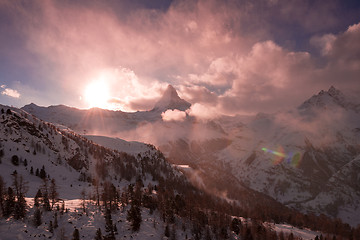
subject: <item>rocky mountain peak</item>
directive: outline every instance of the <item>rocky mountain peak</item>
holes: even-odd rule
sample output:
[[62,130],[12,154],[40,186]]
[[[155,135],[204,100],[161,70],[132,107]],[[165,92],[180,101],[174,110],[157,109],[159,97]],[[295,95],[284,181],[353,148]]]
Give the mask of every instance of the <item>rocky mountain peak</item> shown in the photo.
[[331,86],[328,91],[321,90],[318,94],[314,95],[299,106],[300,111],[301,110],[312,109],[330,109],[334,108],[339,107],[343,108],[347,110],[351,109],[357,112],[358,112],[360,106],[354,103],[353,103],[349,100],[347,98],[341,91],[333,86]]
[[190,108],[191,104],[178,96],[178,94],[176,90],[172,85],[168,85],[168,86],[163,95],[160,99],[155,105],[156,106],[152,109],[154,110],[159,111],[164,111],[170,109],[177,109],[183,111],[184,111],[189,108]]

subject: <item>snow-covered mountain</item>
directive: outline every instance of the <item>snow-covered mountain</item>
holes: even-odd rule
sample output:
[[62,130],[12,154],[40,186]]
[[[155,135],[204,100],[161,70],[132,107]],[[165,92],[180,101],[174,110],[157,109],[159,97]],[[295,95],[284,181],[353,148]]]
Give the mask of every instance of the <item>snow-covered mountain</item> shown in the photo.
[[[169,109],[186,110],[190,105],[179,97],[174,89],[170,85],[161,99],[155,106],[153,111],[132,113],[117,112],[97,109],[81,110],[60,106],[44,108],[33,105],[27,105],[23,109],[28,112],[53,123],[64,125],[80,133],[98,134],[152,143],[159,147],[172,162],[178,164],[188,164],[195,169],[207,188],[212,189],[213,193],[235,199],[241,198],[235,193],[245,189],[252,189],[263,193],[287,205],[308,213],[324,214],[334,217],[338,217],[354,226],[360,223],[360,197],[358,185],[353,183],[360,178],[358,169],[360,149],[360,121],[359,104],[351,100],[333,86],[327,91],[321,91],[291,111],[268,114],[260,113],[253,117],[234,116],[230,117],[225,116],[209,121],[197,121],[189,117],[181,122],[163,122],[160,113]],[[237,182],[236,186],[225,184],[226,181]],[[57,112],[56,108],[63,109]]]
[[[335,208],[326,203],[336,199],[340,193],[346,196],[346,205],[339,201],[335,203],[348,211],[357,206],[357,184],[348,185],[357,178],[359,157],[349,161],[340,157],[326,160],[329,165],[334,161],[339,165],[326,168],[321,160],[310,157],[305,158],[306,154],[320,154],[318,148],[310,142],[314,137],[305,138],[308,149],[298,145],[286,145],[280,155],[284,160],[269,161],[272,141],[289,141],[306,135],[305,128],[296,131],[290,126],[283,127],[285,117],[303,116],[299,112],[271,115],[261,114],[243,123],[240,117],[226,117],[206,122],[200,122],[190,118],[180,123],[170,123],[151,117],[131,122],[126,118],[132,114],[97,109],[81,110],[60,106],[44,108],[32,104],[25,107],[52,120],[54,124],[42,120],[21,109],[1,105],[0,134],[1,172],[0,187],[6,210],[11,194],[3,191],[4,187],[12,186],[19,192],[15,182],[25,178],[24,191],[14,199],[17,207],[23,193],[27,197],[28,206],[22,221],[15,220],[16,206],[14,215],[0,217],[0,230],[9,229],[4,239],[37,237],[41,239],[58,238],[76,234],[75,227],[85,239],[94,237],[100,229],[104,236],[110,237],[117,232],[120,236],[138,239],[170,237],[183,239],[188,237],[213,239],[256,237],[267,236],[280,237],[282,231],[311,239],[322,233],[297,229],[287,224],[260,223],[245,218],[249,217],[270,222],[288,222],[302,228],[307,227],[344,236],[357,235],[359,231],[353,231],[341,222],[313,215],[306,216],[275,201],[272,197],[300,209],[308,210],[315,206],[314,212],[326,212]],[[78,135],[91,131],[84,126],[95,126],[86,121],[75,122],[85,116],[87,120],[106,115],[107,124],[129,124],[140,126],[160,127],[164,133],[157,131],[158,139],[164,138],[162,146],[171,159],[165,159],[163,154],[151,145],[138,142],[130,142],[117,138],[94,135]],[[306,164],[294,167],[285,155],[290,148],[308,152],[296,161],[316,163],[319,179],[313,179]],[[42,193],[52,192],[52,188],[46,187],[46,182],[54,179],[59,194],[51,211],[45,207],[44,196],[38,198],[42,206],[37,207],[33,199],[41,189]],[[337,215],[352,223],[357,221],[356,210],[352,215],[340,210]],[[306,187],[314,182],[323,184],[312,192]],[[135,221],[140,214],[141,228],[134,231]],[[300,203],[291,197],[291,193],[301,195]],[[189,164],[180,166],[170,165],[168,161]],[[53,228],[54,220],[61,224],[60,228]],[[349,157],[354,156],[354,149],[349,149]],[[67,211],[61,210],[62,201],[66,205]],[[350,143],[356,143],[358,138],[356,134]],[[142,112],[138,115],[152,116],[147,112]],[[322,175],[334,172],[328,179]],[[284,133],[274,137],[276,130]],[[342,166],[340,171],[334,171],[336,166]],[[81,129],[77,134],[70,128]],[[116,134],[125,133],[116,128]],[[315,208],[325,202],[325,207]],[[113,213],[106,213],[109,206]],[[352,195],[345,195],[356,189]],[[319,189],[325,185],[329,189]],[[37,221],[39,214],[42,221]],[[115,225],[108,225],[112,220]]]
[[[306,239],[311,239],[322,232],[296,228],[288,224],[277,224],[270,222],[253,221],[246,216],[261,220],[285,222],[289,216],[307,217],[287,208],[268,197],[243,186],[236,192],[242,196],[242,200],[234,202],[228,199],[214,197],[196,188],[188,182],[184,176],[193,181],[213,181],[217,174],[208,175],[203,169],[197,169],[187,166],[173,166],[168,163],[162,154],[152,145],[99,136],[81,136],[64,127],[60,128],[31,115],[23,110],[0,105],[1,110],[0,119],[0,221],[1,239],[62,239],[79,235],[81,239],[92,239],[101,235],[109,239],[129,238],[136,239],[170,238],[185,239],[190,237],[199,239],[203,236],[209,239],[243,238],[247,237],[262,238],[266,236],[277,237],[291,235],[300,236]],[[318,221],[317,217],[312,217],[304,224],[298,225],[315,228]],[[23,215],[18,212],[23,196],[26,203]],[[219,177],[219,181],[238,181],[230,176],[227,180]],[[327,227],[320,230],[325,231],[336,222],[329,221]],[[219,188],[215,186],[207,191],[215,191]],[[297,224],[294,220],[289,222]],[[13,198],[12,192],[16,193]]]
[[232,134],[230,138],[232,142],[227,148],[217,153],[217,159],[221,162],[228,164],[229,171],[248,187],[264,193],[287,205],[307,212],[322,213],[335,217],[339,217],[344,221],[356,226],[360,221],[360,189],[357,183],[360,178],[360,173],[358,168],[360,152],[360,115],[358,111],[359,104],[353,102],[332,86],[328,91],[322,91],[303,103],[299,108],[289,112],[280,112],[273,114],[259,114],[246,124],[239,127],[235,125],[237,119],[233,119],[227,124],[223,124],[225,131]]
[[357,104],[351,101],[339,90],[332,86],[331,86],[328,91],[323,91],[325,90],[320,91],[318,94],[313,96],[302,104],[299,107],[300,110],[321,109],[328,109],[341,107],[347,110],[351,110],[356,112],[360,112],[360,104]]

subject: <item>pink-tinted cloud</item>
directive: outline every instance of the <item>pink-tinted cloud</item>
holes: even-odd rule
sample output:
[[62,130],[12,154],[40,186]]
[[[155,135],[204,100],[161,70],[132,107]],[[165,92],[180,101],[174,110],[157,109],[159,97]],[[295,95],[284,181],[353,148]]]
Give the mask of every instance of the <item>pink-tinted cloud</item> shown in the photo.
[[[327,45],[328,51],[326,57],[327,63],[325,67],[318,70],[317,74],[319,82],[339,86],[342,90],[346,91],[351,92],[357,95],[360,94],[359,80],[360,72],[360,23],[349,26],[347,30],[341,33],[332,36],[330,41],[327,42],[328,46]],[[328,35],[324,35],[325,38]]]
[[1,94],[4,95],[14,98],[20,98],[21,95],[20,94],[17,90],[6,87],[6,85],[1,85]]
[[[72,99],[72,106],[88,107],[83,97],[84,91],[90,82],[100,81],[109,86],[110,91],[109,102],[111,108],[129,111],[150,110],[168,83],[173,84],[181,91],[179,95],[193,104],[193,114],[198,113],[201,108],[207,112],[210,108],[211,117],[213,112],[224,114],[253,113],[260,111],[274,111],[299,105],[305,98],[322,89],[326,89],[335,82],[340,89],[352,89],[356,88],[355,79],[359,75],[358,34],[358,25],[354,25],[342,33],[330,32],[323,35],[324,30],[338,26],[339,19],[335,12],[337,4],[333,1],[247,1],[243,2],[235,1],[197,0],[174,1],[167,10],[136,8],[127,11],[127,5],[114,9],[98,2],[85,5],[62,1],[37,1],[28,9],[21,4],[7,3],[7,8],[17,16],[16,20],[18,29],[24,37],[28,51],[37,56],[47,63],[39,70],[56,76],[45,82],[50,86],[60,86],[65,99]],[[310,43],[322,47],[320,60],[307,51],[302,51],[292,48],[294,39],[287,39],[288,32],[292,34],[299,30],[314,35]],[[285,22],[298,28],[292,30],[277,25]]]
[[169,109],[161,114],[163,121],[184,121],[186,117],[186,113],[183,111],[182,111],[175,109],[173,110]]
[[195,104],[191,106],[191,108],[187,111],[190,116],[193,116],[197,118],[197,119],[204,120],[212,119],[217,117],[220,116],[221,112],[219,112],[216,106],[210,107],[212,106],[207,105],[203,105],[198,103],[195,103]]

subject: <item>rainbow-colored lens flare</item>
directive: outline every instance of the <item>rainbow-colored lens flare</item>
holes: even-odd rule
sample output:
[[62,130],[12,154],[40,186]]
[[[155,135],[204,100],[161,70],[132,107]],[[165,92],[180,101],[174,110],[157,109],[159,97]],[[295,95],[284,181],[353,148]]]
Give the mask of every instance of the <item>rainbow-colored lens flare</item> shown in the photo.
[[273,150],[263,147],[262,150],[263,151],[266,153],[270,153],[274,155],[272,159],[272,163],[275,165],[277,165],[281,163],[285,160],[286,160],[286,163],[290,164],[295,167],[299,167],[300,164],[302,159],[301,153],[298,152],[294,153],[290,152],[289,154],[286,154],[283,147],[278,145],[277,150]]

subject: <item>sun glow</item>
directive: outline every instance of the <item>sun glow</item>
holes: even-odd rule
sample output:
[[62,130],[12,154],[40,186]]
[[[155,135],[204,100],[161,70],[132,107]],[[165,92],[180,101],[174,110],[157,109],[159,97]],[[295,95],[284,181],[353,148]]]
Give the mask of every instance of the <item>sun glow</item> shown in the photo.
[[88,84],[85,89],[84,96],[85,100],[88,104],[90,108],[96,107],[101,108],[108,108],[109,106],[109,102],[110,96],[109,87],[106,81],[95,81]]

